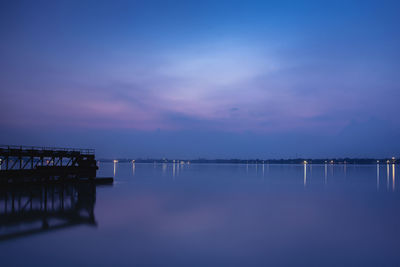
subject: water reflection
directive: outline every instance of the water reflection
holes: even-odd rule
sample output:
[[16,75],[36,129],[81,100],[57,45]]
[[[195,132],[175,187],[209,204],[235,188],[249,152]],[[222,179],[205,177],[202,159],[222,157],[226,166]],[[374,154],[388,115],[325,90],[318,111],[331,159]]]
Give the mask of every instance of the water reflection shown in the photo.
[[377,190],[379,190],[380,179],[380,175],[379,170],[380,172],[379,167],[380,167],[378,162],[377,167]]
[[[312,166],[313,177],[310,162],[303,165],[271,165],[270,172],[262,178],[261,171],[265,166],[258,166],[258,174],[252,170],[246,173],[246,165],[216,164],[167,165],[167,175],[175,177],[178,168],[182,171],[178,179],[165,179],[163,167],[158,163],[155,170],[152,164],[135,163],[136,179],[128,179],[133,173],[134,164],[119,163],[115,181],[124,181],[113,188],[97,190],[98,196],[96,203],[96,218],[102,225],[95,231],[88,227],[80,227],[72,231],[56,232],[34,238],[1,243],[2,266],[11,266],[17,252],[27,257],[21,261],[21,266],[38,265],[45,259],[51,266],[71,266],[73,262],[89,262],[98,265],[115,261],[123,265],[193,266],[200,262],[207,266],[237,265],[248,266],[254,265],[259,266],[372,266],[378,265],[377,258],[382,266],[400,266],[400,256],[396,248],[400,235],[400,217],[398,211],[400,204],[400,197],[385,189],[385,168],[383,164],[382,183],[380,187],[380,165],[349,165],[346,178],[342,165],[316,164]],[[9,226],[6,233],[10,234],[32,230],[43,232],[60,224],[73,225],[87,210],[76,211],[77,199],[71,207],[69,203],[71,197],[78,198],[75,194],[68,194],[62,189],[55,190],[55,200],[64,191],[64,210],[53,211],[50,204],[44,204],[45,194],[48,202],[52,195],[41,190],[36,194],[33,208],[40,215],[34,224],[26,220],[16,226]],[[19,207],[21,215],[30,209],[29,192],[23,194],[18,205],[18,194],[14,193],[14,205],[10,201],[12,192],[7,191],[7,214]],[[101,175],[111,176],[114,166],[111,162],[102,164]],[[396,165],[389,169],[389,186],[394,187]],[[327,166],[335,169],[335,176],[331,176]],[[1,217],[0,223],[12,221],[8,218]],[[43,216],[45,205],[48,214]],[[375,192],[379,185],[381,193]],[[55,207],[60,207],[59,202],[55,202]],[[52,220],[50,214],[58,217]],[[86,206],[94,205],[94,200]],[[303,173],[303,186],[300,180]],[[327,183],[329,173],[329,187]]]
[[262,168],[262,172],[264,178],[265,169],[265,166],[263,161]]
[[389,192],[389,186],[390,188],[389,184],[390,170],[388,162],[387,164],[387,189]]
[[395,164],[392,164],[392,191],[395,191]]
[[114,164],[113,167],[113,172],[114,178],[116,176],[116,172],[118,160],[114,160],[113,163]]
[[[229,167],[236,170],[236,175],[246,178],[266,178],[265,183],[275,184],[288,183],[283,178],[291,173],[298,178],[299,173],[303,177],[302,187],[308,187],[316,185],[323,185],[332,188],[336,187],[341,183],[350,183],[354,182],[354,176],[358,173],[366,171],[364,175],[371,178],[367,178],[372,184],[374,191],[381,190],[385,188],[389,191],[396,190],[396,178],[395,174],[396,164],[386,164],[386,173],[384,164],[383,169],[383,175],[381,163],[377,163],[372,165],[361,165],[363,166],[344,164],[331,164],[329,161],[322,164],[302,163],[303,168],[299,169],[294,165],[285,165],[262,163],[261,161],[252,167],[252,163],[235,165],[211,164],[182,164],[179,160],[174,163],[162,163],[156,164],[156,168],[154,173],[164,176],[169,176],[172,180],[178,177],[189,177],[193,174],[196,175],[197,171],[207,167],[219,171]],[[149,164],[133,163],[116,163],[108,165],[110,172],[101,174],[104,176],[112,176],[114,172],[116,180],[120,176],[127,179],[126,175],[133,177],[137,174],[137,168],[143,169],[154,168],[153,162]],[[125,170],[125,166],[130,166],[128,174]],[[313,179],[313,174],[321,179]],[[385,184],[385,172],[386,174],[386,187]],[[348,169],[352,172],[347,171]]]
[[82,184],[64,184],[41,186],[2,188],[0,191],[0,241],[2,241],[66,228],[82,224],[93,226],[97,226],[94,213],[94,208],[96,200],[96,188],[94,184],[90,183]]

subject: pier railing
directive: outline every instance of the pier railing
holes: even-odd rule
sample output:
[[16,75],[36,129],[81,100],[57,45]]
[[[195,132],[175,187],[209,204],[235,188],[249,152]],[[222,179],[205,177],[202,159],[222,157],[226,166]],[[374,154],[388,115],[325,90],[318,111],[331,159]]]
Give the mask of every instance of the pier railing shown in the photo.
[[95,153],[95,149],[87,149],[71,148],[51,147],[41,146],[43,147],[37,146],[26,146],[6,145],[0,145],[0,150],[10,150],[8,151],[15,150],[35,151],[44,151],[63,152],[78,152],[85,155],[94,155]]

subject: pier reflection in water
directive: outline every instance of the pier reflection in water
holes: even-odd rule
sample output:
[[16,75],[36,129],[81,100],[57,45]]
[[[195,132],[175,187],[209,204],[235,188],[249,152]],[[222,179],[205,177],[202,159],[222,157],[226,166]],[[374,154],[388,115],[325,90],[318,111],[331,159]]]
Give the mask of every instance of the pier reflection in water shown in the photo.
[[90,183],[84,183],[73,184],[42,185],[18,187],[8,187],[0,189],[0,241],[32,235],[84,224],[92,226],[96,226],[96,222],[94,214],[94,208],[96,200],[96,188],[94,184]]

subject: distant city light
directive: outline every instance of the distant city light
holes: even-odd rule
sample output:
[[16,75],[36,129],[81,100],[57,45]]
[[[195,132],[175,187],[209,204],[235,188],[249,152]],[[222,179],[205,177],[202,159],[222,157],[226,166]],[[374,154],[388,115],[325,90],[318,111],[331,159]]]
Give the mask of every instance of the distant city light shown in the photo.
[[118,163],[118,160],[113,160],[114,163]]

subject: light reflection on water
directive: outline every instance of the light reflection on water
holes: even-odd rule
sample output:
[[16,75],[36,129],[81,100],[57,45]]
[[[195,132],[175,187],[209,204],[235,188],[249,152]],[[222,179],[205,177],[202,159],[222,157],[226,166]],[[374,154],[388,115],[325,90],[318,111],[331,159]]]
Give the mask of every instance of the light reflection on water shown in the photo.
[[[328,178],[333,177],[337,180],[333,182],[344,182],[343,179],[347,177],[348,169],[348,164],[324,164],[320,165],[307,163],[299,165],[280,165],[278,164],[272,165],[273,171],[270,175],[270,164],[265,164],[262,163],[258,164],[200,164],[193,164],[195,169],[188,172],[197,171],[201,171],[201,166],[206,167],[207,171],[212,166],[218,169],[218,165],[222,168],[229,169],[235,169],[236,174],[232,178],[231,182],[235,183],[235,178],[245,178],[269,177],[275,179],[277,176],[283,180],[291,180],[291,183],[296,183],[295,177],[296,175],[287,175],[289,170],[294,174],[299,166],[302,166],[303,172],[303,185],[308,185],[310,177],[314,176],[316,179],[312,184],[328,184]],[[182,175],[184,171],[191,168],[191,164],[181,163],[153,163],[149,164],[141,163],[131,163],[131,173],[126,172],[127,168],[126,163],[118,163],[114,162],[112,176],[116,178],[116,181],[125,180],[131,177],[135,176],[137,165],[142,169],[139,171],[148,171],[151,164],[154,170],[152,174],[174,178]],[[365,174],[365,170],[371,168],[372,165],[358,165],[353,167],[350,180],[343,184],[344,189],[351,185],[354,179],[360,180],[360,175]],[[396,164],[386,164],[387,190],[395,190],[395,174]],[[379,191],[381,181],[380,178],[380,169],[384,167],[378,163],[376,166],[376,189]],[[102,167],[99,172],[100,176],[108,176],[111,174],[106,172],[108,163],[101,163]],[[118,166],[122,166],[121,174],[117,174]],[[363,186],[369,185],[370,180],[365,180]],[[313,168],[315,168],[315,175],[313,175]],[[231,175],[230,171],[224,175]],[[245,170],[241,175],[240,170]],[[276,178],[275,182],[281,182]],[[147,172],[145,176],[150,175]],[[195,176],[199,175],[197,172]],[[259,170],[261,167],[261,173]]]
[[395,191],[395,164],[392,164],[392,190]]
[[379,192],[380,178],[380,171],[379,173],[380,166],[378,162],[377,167],[377,189]]
[[[115,184],[111,187],[98,187],[96,191],[94,213],[97,227],[79,225],[63,230],[53,231],[0,242],[0,255],[6,267],[12,262],[18,265],[42,265],[72,266],[78,263],[100,265],[156,265],[169,266],[197,264],[203,266],[239,265],[350,266],[400,265],[398,249],[400,245],[400,196],[395,182],[397,166],[393,164],[359,165],[342,165],[326,163],[321,165],[303,164],[296,165],[246,164],[211,164],[151,163],[147,164],[114,162],[116,163],[100,163],[98,175],[104,177],[115,176]],[[7,231],[7,227],[0,225],[0,231]],[[24,219],[22,212],[18,217]],[[16,257],[21,253],[25,257]],[[384,176],[386,166],[386,183]]]
[[389,164],[387,164],[387,190],[389,190],[389,178],[390,180],[389,176],[390,178],[390,173]]

